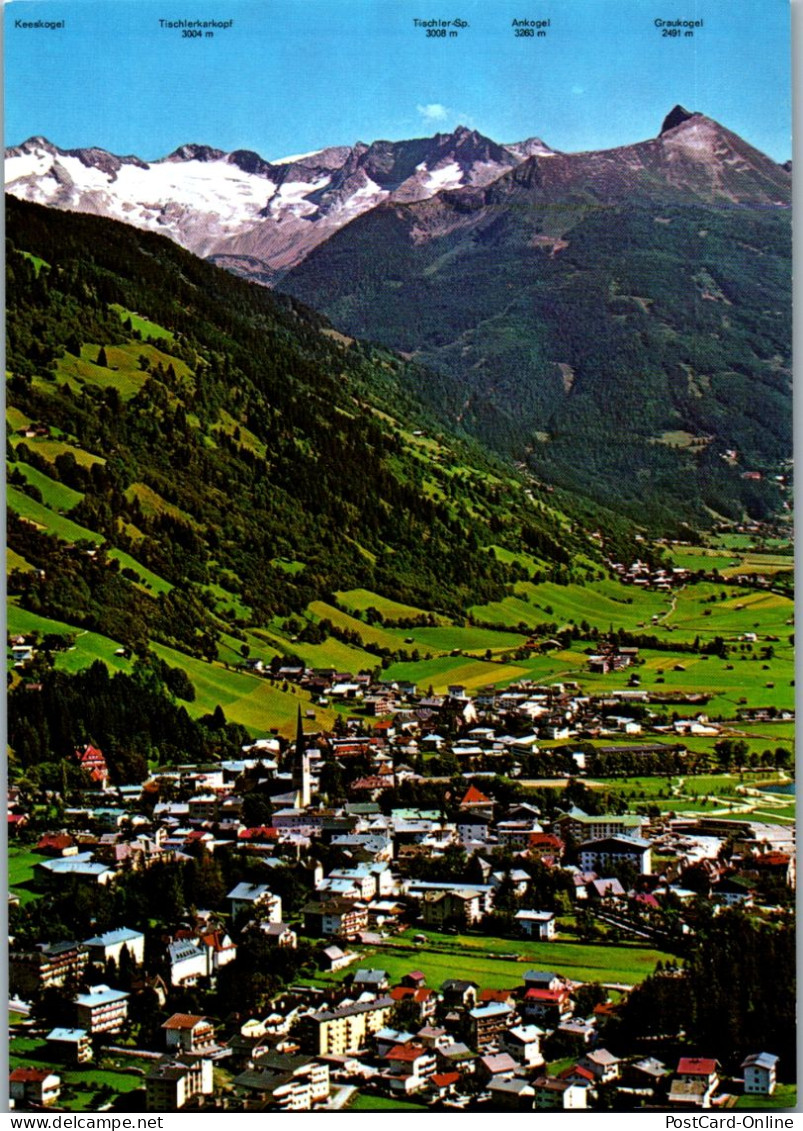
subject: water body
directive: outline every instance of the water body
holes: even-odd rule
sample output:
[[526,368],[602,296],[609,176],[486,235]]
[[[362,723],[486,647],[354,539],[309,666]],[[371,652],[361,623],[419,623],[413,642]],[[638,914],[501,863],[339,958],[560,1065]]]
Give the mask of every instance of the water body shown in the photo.
[[759,787],[760,791],[764,792],[787,795],[795,795],[796,791],[796,781],[766,785]]

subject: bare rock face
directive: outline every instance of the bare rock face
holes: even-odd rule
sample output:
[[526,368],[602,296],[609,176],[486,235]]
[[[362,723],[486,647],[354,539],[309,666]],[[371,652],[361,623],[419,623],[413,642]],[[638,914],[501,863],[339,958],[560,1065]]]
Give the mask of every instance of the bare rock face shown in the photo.
[[[790,201],[791,169],[780,166],[711,119],[678,105],[667,115],[656,138],[611,150],[572,154],[556,152],[537,137],[505,146],[461,125],[452,133],[396,142],[379,140],[271,161],[248,149],[228,153],[204,144],[185,144],[163,159],[149,163],[136,156],[118,156],[96,147],[64,151],[40,136],[6,150],[6,189],[13,195],[53,207],[96,213],[165,234],[191,251],[263,283],[273,284],[345,225],[383,205],[416,205],[438,199],[458,216],[481,213],[484,207],[498,207],[523,192],[552,202],[585,198],[611,202],[631,196],[691,195],[698,199],[785,205]],[[429,209],[420,230],[430,228],[434,215]]]

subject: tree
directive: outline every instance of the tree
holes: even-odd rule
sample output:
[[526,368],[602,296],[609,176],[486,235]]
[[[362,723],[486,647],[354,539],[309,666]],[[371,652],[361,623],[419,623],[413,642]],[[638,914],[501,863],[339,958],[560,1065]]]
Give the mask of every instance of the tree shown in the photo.
[[105,349],[102,345],[99,350],[97,359],[96,364],[101,367],[108,368],[108,362],[106,353]]

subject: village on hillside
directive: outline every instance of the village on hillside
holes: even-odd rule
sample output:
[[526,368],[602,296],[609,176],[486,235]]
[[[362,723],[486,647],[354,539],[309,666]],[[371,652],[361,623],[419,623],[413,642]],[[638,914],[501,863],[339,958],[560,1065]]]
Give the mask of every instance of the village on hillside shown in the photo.
[[[309,669],[284,666],[277,676],[345,708],[332,732],[317,731],[299,705],[295,742],[276,734],[244,746],[240,757],[215,764],[160,766],[139,783],[115,785],[103,750],[90,741],[75,750],[69,792],[33,806],[24,780],[8,790],[11,855],[11,1098],[15,1109],[186,1111],[647,1109],[681,1111],[794,1104],[794,1063],[789,1056],[795,992],[785,980],[783,939],[794,938],[795,847],[785,752],[749,772],[745,751],[690,700],[687,713],[668,722],[650,718],[649,694],[634,686],[606,696],[584,695],[577,684],[517,684],[476,694],[456,685],[439,695],[368,674]],[[751,989],[765,1009],[735,989],[736,967],[720,970],[722,986],[702,964],[735,946],[748,960],[776,945],[777,957]],[[627,668],[639,650],[609,643],[588,664]],[[652,791],[613,792],[595,774],[655,783]],[[704,801],[687,787],[706,772],[711,783]],[[728,777],[741,783],[728,797],[716,797],[716,783]],[[682,1012],[686,998],[697,1000],[696,1031]],[[727,1028],[704,1013],[732,1007]],[[690,741],[703,735],[711,748],[704,754]]]

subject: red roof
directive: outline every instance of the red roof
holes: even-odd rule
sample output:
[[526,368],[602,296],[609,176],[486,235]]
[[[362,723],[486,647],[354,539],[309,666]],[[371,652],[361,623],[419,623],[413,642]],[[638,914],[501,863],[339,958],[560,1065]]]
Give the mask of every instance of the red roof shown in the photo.
[[161,1027],[170,1030],[190,1030],[200,1023],[206,1022],[206,1018],[202,1016],[176,1013],[167,1020]]
[[397,1061],[407,1061],[412,1062],[428,1052],[423,1046],[409,1044],[411,1045],[398,1045],[393,1047],[386,1055],[386,1059]]
[[531,1001],[538,1001],[556,1004],[563,1002],[569,995],[566,989],[551,990],[531,988],[525,994],[525,999]]
[[435,1085],[440,1088],[446,1088],[457,1082],[460,1078],[460,1072],[451,1072],[449,1073],[435,1074],[430,1078]]
[[469,804],[492,804],[491,800],[481,792],[472,784],[467,791],[460,803],[461,806]]
[[73,837],[65,833],[57,834],[49,833],[42,836],[36,847],[39,850],[52,849],[60,851],[73,845]]
[[18,1068],[11,1072],[9,1079],[13,1082],[32,1083],[40,1083],[45,1081],[49,1076],[54,1075],[49,1070],[45,1070],[29,1068]]
[[657,908],[660,906],[655,896],[650,893],[638,893],[633,897],[633,901],[653,908]]
[[759,867],[767,865],[774,866],[788,865],[790,860],[790,855],[776,851],[771,851],[755,857],[751,859],[750,864],[754,867]]
[[386,787],[387,783],[381,775],[375,775],[361,778],[351,783],[349,789],[354,792],[368,790],[382,789]]
[[593,1010],[594,1014],[601,1017],[611,1016],[615,1016],[618,1011],[618,1007],[616,1003],[612,1002],[604,1002],[596,1005]]
[[534,833],[530,833],[529,842],[530,847],[541,847],[552,848],[559,851],[565,847],[563,840],[555,835],[548,833]]
[[717,1065],[716,1060],[700,1058],[687,1057],[679,1059],[677,1070],[677,1075],[692,1075],[709,1076],[716,1073]]
[[200,935],[200,940],[204,945],[211,948],[216,951],[234,949],[234,944],[230,941],[226,942],[227,937],[223,931],[219,930],[212,930]]
[[479,1000],[482,1002],[507,1002],[513,995],[513,991],[509,990],[495,989],[488,989],[480,991]]
[[588,1069],[578,1064],[569,1066],[558,1074],[560,1079],[567,1079],[573,1076],[578,1076],[581,1078],[593,1083],[595,1079],[593,1073]]
[[391,988],[389,992],[394,1001],[410,1000],[418,1003],[427,1002],[433,993],[432,989],[397,986]]
[[275,828],[266,826],[257,826],[251,828],[240,830],[238,834],[238,839],[249,840],[253,839],[258,840],[266,839],[277,840],[279,837],[279,830]]

